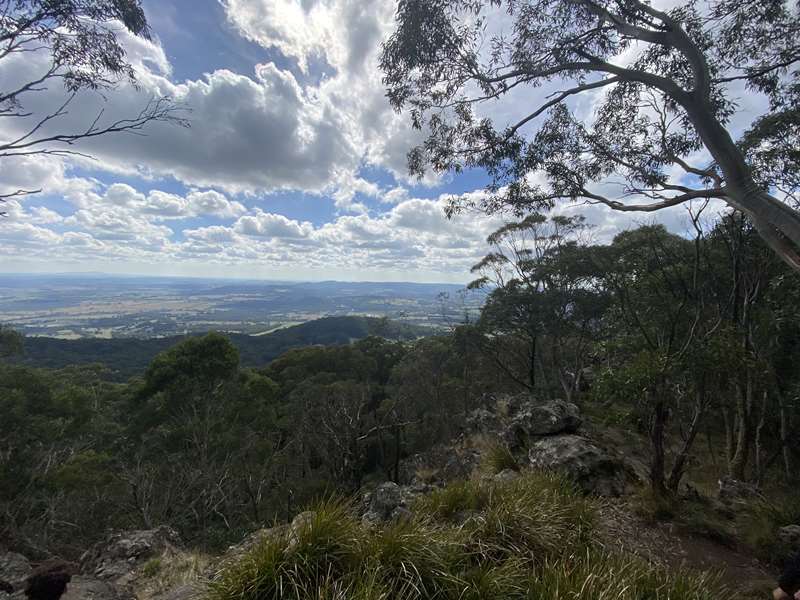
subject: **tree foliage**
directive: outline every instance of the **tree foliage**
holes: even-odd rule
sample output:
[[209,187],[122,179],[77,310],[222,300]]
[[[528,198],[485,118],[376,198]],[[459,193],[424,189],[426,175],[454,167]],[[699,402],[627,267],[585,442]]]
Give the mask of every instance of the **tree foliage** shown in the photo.
[[[107,91],[121,81],[136,82],[135,69],[126,59],[125,51],[118,37],[121,27],[135,35],[149,38],[150,32],[140,0],[1,0],[0,5],[0,64],[5,66],[35,54],[47,54],[48,60],[41,72],[31,74],[23,79],[6,76],[0,89],[0,115],[7,124],[18,123],[6,139],[0,139],[0,159],[38,154],[61,155],[78,154],[69,147],[81,140],[113,133],[139,131],[152,122],[166,122],[188,127],[188,122],[181,114],[182,108],[166,97],[151,99],[137,115],[108,122],[104,121],[102,112],[83,129],[76,131],[58,130],[59,121],[68,113],[68,107],[85,91]],[[37,114],[28,108],[35,94],[45,91],[52,85],[63,85],[64,95],[61,103]],[[34,190],[12,190],[0,192],[0,199],[34,193]]]
[[[427,140],[409,154],[410,171],[420,175],[429,167],[441,171],[481,168],[492,178],[482,208],[492,212],[508,206],[520,213],[552,207],[558,200],[580,200],[626,211],[653,211],[699,199],[719,199],[746,214],[766,243],[794,268],[800,271],[800,216],[793,195],[797,189],[797,82],[799,13],[789,1],[719,0],[701,4],[690,0],[665,12],[642,0],[402,0],[397,11],[397,30],[383,47],[382,62],[389,98],[397,110],[409,110],[414,126],[426,130]],[[738,111],[731,86],[738,81],[767,99],[769,107],[737,143],[728,124]],[[485,109],[504,102],[512,115],[526,93],[533,100],[518,119],[492,120]],[[579,98],[599,93],[600,102],[589,120],[580,118],[574,107]],[[469,200],[455,198],[451,211],[462,209]],[[604,192],[608,183],[620,186],[618,195]]]

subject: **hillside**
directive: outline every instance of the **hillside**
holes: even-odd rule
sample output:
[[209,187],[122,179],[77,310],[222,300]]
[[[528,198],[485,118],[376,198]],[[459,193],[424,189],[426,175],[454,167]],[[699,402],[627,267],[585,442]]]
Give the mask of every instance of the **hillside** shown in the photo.
[[[343,317],[327,317],[283,329],[261,336],[252,336],[240,334],[227,334],[240,353],[241,365],[251,367],[262,366],[279,356],[289,349],[312,345],[328,345],[345,344],[374,335],[393,340],[411,340],[431,334],[431,329],[372,317],[347,316]],[[57,369],[75,365],[100,363],[108,367],[112,379],[121,381],[141,373],[157,354],[192,336],[172,336],[163,338],[141,339],[132,338],[68,340],[44,337],[28,337],[24,343],[24,355],[16,361],[29,366]]]

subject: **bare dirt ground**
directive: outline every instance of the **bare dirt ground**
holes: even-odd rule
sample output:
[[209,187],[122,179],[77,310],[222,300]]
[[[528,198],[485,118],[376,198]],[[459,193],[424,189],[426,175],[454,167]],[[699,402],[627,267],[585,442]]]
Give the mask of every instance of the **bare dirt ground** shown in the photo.
[[623,499],[605,503],[600,514],[603,543],[610,548],[632,553],[650,562],[674,569],[684,569],[710,572],[718,575],[720,580],[731,593],[730,598],[738,600],[770,599],[770,590],[775,587],[777,575],[770,567],[761,563],[754,558],[710,539],[691,533],[674,523],[651,523],[635,515]]

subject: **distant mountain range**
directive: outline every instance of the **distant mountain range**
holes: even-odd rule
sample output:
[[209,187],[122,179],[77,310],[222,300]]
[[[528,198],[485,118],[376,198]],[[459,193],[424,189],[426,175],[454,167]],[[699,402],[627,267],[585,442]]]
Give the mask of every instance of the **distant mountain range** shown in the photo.
[[[253,367],[265,365],[291,348],[313,345],[328,345],[345,344],[374,335],[394,340],[411,340],[432,334],[434,329],[378,318],[354,316],[322,318],[259,336],[252,336],[240,334],[226,334],[239,351],[242,365]],[[110,378],[121,381],[142,373],[157,354],[176,344],[189,336],[174,336],[148,339],[126,338],[104,339],[94,338],[70,340],[42,337],[29,337],[25,339],[24,355],[15,361],[32,366],[58,369],[72,365],[103,364],[110,370]]]

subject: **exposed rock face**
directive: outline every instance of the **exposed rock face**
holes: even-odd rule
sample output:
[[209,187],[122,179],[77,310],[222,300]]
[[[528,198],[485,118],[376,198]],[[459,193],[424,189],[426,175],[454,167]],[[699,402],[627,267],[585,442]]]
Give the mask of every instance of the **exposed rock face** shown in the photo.
[[510,447],[515,448],[525,445],[528,440],[539,437],[575,433],[582,423],[577,406],[561,400],[555,400],[539,403],[530,399],[520,404],[512,417],[505,434],[506,441]]
[[362,521],[366,524],[374,524],[392,521],[403,521],[411,518],[412,514],[409,508],[417,497],[430,492],[434,487],[418,481],[406,486],[400,486],[393,482],[385,482],[377,486],[372,492],[365,495],[364,499]]
[[81,560],[84,572],[92,574],[99,579],[120,586],[128,585],[132,580],[135,570],[149,559],[168,551],[174,551],[180,544],[179,535],[169,527],[160,527],[155,529],[114,533],[108,536],[106,540],[96,545],[83,556]]
[[575,435],[560,435],[541,439],[532,446],[529,452],[530,463],[534,468],[551,469],[563,472],[573,479],[584,492],[601,496],[619,496],[625,492],[626,482],[626,473],[623,464],[585,438]]

